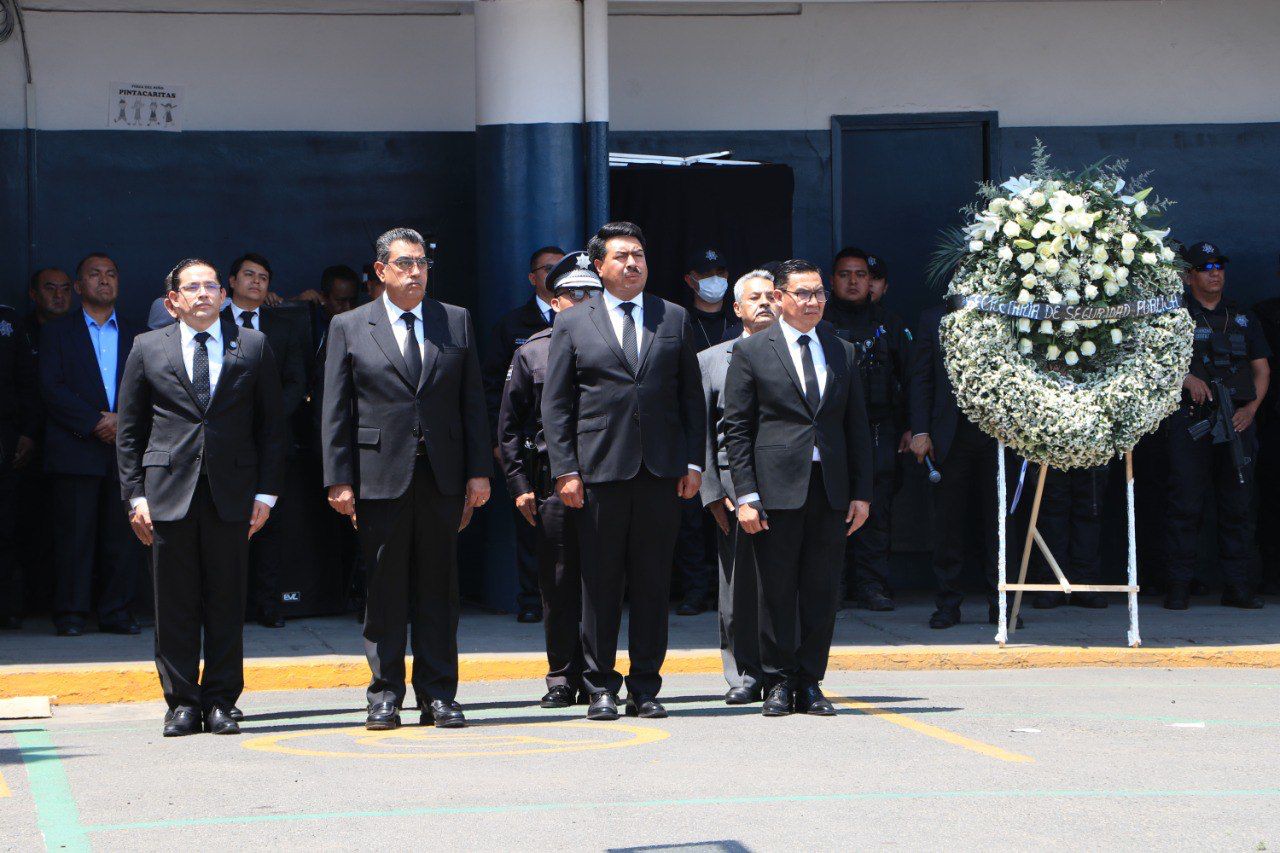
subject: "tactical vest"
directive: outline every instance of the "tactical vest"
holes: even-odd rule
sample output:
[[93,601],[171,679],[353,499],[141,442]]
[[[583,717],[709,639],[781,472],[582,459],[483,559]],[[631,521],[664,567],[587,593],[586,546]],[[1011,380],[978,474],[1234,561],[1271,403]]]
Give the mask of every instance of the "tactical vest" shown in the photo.
[[1215,317],[1193,301],[1189,301],[1188,307],[1195,321],[1192,374],[1206,382],[1219,378],[1231,392],[1233,400],[1240,402],[1252,401],[1256,396],[1245,333],[1249,317],[1243,312],[1234,310],[1231,305],[1224,305],[1225,312],[1223,317]]

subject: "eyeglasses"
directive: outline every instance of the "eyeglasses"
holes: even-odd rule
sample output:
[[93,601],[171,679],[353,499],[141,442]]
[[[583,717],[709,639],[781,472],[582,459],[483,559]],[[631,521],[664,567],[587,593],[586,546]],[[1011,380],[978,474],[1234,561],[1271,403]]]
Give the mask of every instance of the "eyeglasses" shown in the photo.
[[424,270],[428,270],[432,268],[434,263],[430,258],[424,257],[411,257],[405,256],[394,259],[390,262],[403,272],[409,273],[416,267]]
[[1215,262],[1213,263],[1209,263],[1196,267],[1197,271],[1203,272],[1215,270],[1223,270],[1225,266],[1221,263]]
[[828,292],[824,289],[818,289],[812,290],[808,289],[794,290],[784,289],[783,292],[790,294],[798,303],[806,303],[811,302],[822,303],[826,302],[828,298]]
[[545,265],[538,266],[531,269],[531,273],[536,273],[540,272],[544,274],[548,274],[555,268],[555,264],[543,264]]
[[184,295],[190,296],[194,296],[204,292],[214,293],[221,289],[220,283],[215,282],[206,282],[202,283],[191,283],[183,285],[178,288]]

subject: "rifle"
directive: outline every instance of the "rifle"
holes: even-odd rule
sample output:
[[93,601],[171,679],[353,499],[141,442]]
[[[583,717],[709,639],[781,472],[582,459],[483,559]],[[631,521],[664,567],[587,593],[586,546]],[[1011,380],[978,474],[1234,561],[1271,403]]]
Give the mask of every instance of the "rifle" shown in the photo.
[[1238,481],[1241,485],[1245,484],[1244,470],[1253,460],[1245,455],[1241,438],[1234,426],[1233,420],[1235,409],[1229,391],[1221,379],[1213,379],[1210,383],[1216,404],[1213,413],[1208,417],[1189,426],[1188,431],[1194,441],[1211,433],[1213,445],[1229,443],[1233,464],[1236,469]]

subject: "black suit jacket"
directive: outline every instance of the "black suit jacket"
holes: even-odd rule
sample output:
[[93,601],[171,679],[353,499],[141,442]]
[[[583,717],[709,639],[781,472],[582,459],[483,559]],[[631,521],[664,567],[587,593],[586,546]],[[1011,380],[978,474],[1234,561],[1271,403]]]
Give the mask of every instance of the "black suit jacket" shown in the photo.
[[[46,414],[44,456],[46,472],[75,475],[115,476],[117,472],[115,448],[92,435],[92,430],[101,418],[101,412],[114,409],[108,400],[83,312],[76,306],[66,316],[47,322],[42,329],[38,367],[41,394]],[[136,330],[117,315],[118,336],[116,378],[117,400],[126,361],[131,351]]]
[[205,473],[218,515],[227,522],[249,521],[255,493],[279,495],[284,451],[284,433],[279,376],[272,352],[263,334],[222,320],[223,364],[208,410],[201,410],[184,364],[179,323],[139,335],[128,359],[119,392],[120,404],[116,446],[123,500],[146,497],[152,521],[178,521],[186,518],[202,469]]
[[805,399],[801,377],[797,373],[779,324],[735,343],[724,384],[724,442],[737,496],[758,493],[765,510],[799,509],[806,502],[814,445],[819,449],[826,494],[832,509],[846,510],[851,500],[871,500],[873,477],[870,433],[855,351],[826,325],[814,329],[828,364],[828,377],[816,412]]
[[542,404],[544,432],[553,478],[577,471],[585,483],[618,482],[636,477],[642,463],[655,477],[683,477],[692,465],[702,468],[706,419],[692,328],[686,310],[652,295],[644,294],[639,366],[633,375],[608,317],[603,295],[595,295],[575,310],[558,315],[554,324]]
[[912,434],[929,433],[938,465],[943,462],[954,438],[960,416],[953,388],[943,360],[939,337],[940,323],[946,312],[944,306],[935,306],[922,312],[919,323],[919,334],[912,349],[909,388],[909,421]]
[[[282,409],[287,426],[307,394],[308,388],[307,380],[308,336],[307,331],[298,320],[264,305],[259,311],[259,329],[266,337],[274,357],[280,380]],[[221,313],[226,321],[234,323],[233,309],[229,306]]]
[[488,477],[492,469],[490,434],[474,332],[468,311],[427,298],[422,301],[424,345],[423,370],[416,383],[411,381],[382,298],[332,318],[328,331],[321,423],[325,486],[352,483],[359,499],[396,499],[408,491],[418,445],[421,439],[439,489],[446,494],[463,494],[467,478]]

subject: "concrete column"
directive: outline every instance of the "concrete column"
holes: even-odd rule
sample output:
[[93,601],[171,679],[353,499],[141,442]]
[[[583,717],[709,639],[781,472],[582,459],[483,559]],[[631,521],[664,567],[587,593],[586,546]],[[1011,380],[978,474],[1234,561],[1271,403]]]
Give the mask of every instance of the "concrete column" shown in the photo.
[[609,105],[608,0],[582,0],[584,56],[584,88],[585,208],[587,227],[591,231],[609,219],[609,198],[608,133]]

